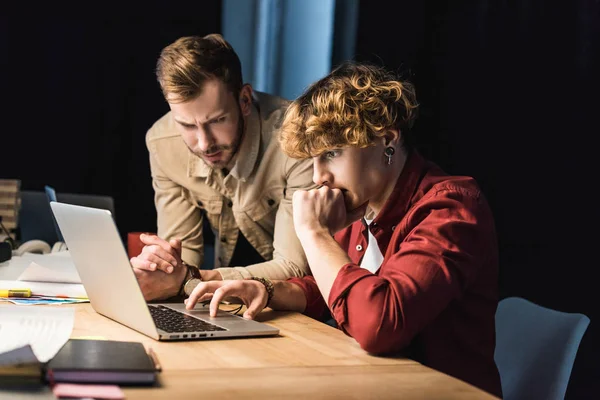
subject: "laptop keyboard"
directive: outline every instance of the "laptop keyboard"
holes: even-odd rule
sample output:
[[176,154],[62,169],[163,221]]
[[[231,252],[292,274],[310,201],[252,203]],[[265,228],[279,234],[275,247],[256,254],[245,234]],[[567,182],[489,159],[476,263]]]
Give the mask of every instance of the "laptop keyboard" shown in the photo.
[[158,328],[170,333],[175,332],[193,332],[216,331],[225,331],[226,329],[203,320],[198,319],[164,306],[159,305],[157,306],[148,306],[155,323]]

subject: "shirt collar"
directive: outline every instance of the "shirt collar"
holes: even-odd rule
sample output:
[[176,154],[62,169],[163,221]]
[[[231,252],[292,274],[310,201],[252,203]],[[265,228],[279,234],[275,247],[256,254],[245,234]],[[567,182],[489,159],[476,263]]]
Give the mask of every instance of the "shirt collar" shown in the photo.
[[[236,156],[236,161],[231,173],[235,178],[240,180],[245,181],[254,169],[258,156],[258,152],[260,147],[261,131],[261,124],[260,113],[256,104],[253,102],[250,115],[247,120],[247,123],[240,147]],[[213,169],[200,158],[188,150],[188,177],[207,177],[211,174]]]
[[235,164],[230,173],[234,177],[239,180],[245,181],[254,169],[258,158],[262,129],[259,110],[254,102],[249,117],[248,117],[243,139],[238,152]]
[[205,178],[209,176],[212,170],[212,168],[207,165],[201,158],[197,156],[188,149],[188,177],[201,177]]

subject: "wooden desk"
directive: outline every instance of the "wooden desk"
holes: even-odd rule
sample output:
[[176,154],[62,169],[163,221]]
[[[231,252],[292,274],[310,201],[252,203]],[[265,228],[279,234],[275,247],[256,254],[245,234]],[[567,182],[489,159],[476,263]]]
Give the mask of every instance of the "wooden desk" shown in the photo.
[[404,358],[377,357],[366,354],[355,341],[338,330],[297,313],[266,311],[259,315],[258,320],[280,328],[280,335],[276,337],[176,342],[158,342],[96,313],[89,304],[72,305],[76,308],[75,322],[72,337],[99,336],[114,340],[138,341],[155,350],[164,369],[159,378],[159,387],[145,388],[124,388],[127,399],[230,399],[250,398],[271,399],[292,398],[311,399],[353,399],[376,398],[426,399],[494,399],[495,397],[473,386]]

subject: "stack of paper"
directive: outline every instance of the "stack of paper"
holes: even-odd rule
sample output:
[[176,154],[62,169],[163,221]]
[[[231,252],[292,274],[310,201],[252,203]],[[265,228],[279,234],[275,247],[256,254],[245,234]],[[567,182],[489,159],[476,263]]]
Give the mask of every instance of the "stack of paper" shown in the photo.
[[74,308],[54,308],[50,307],[36,308],[23,308],[12,306],[2,306],[0,310],[0,376],[41,376],[41,363],[49,362],[67,341],[72,333],[74,318]]
[[0,280],[0,289],[30,289],[33,297],[27,298],[13,298],[7,299],[16,304],[52,304],[88,301],[87,295],[68,251],[59,253],[43,254],[26,253],[21,257],[30,264],[20,275],[16,281]]

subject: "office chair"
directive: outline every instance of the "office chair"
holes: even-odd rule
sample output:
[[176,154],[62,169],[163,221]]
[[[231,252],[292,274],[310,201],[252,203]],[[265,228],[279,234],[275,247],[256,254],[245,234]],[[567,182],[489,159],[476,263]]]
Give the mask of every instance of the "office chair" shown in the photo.
[[[48,199],[45,192],[41,191],[21,191],[21,205],[19,216],[18,228],[20,233],[20,241],[24,242],[32,240],[41,240],[48,243],[51,246],[59,240]],[[66,193],[59,193],[57,195],[57,201],[66,203],[110,210],[115,219],[114,208],[114,200],[111,196]]]
[[509,297],[500,301],[496,315],[496,341],[495,358],[500,374],[504,399],[509,400],[525,399],[529,400],[542,399],[546,400],[564,399],[572,368],[580,342],[591,320],[583,314],[562,312],[543,307],[519,297]]
[[41,240],[51,245],[58,241],[58,237],[55,229],[50,207],[45,193],[41,191],[21,191],[21,207],[19,213],[18,230],[19,228],[19,238],[21,242],[26,242],[32,240]]

